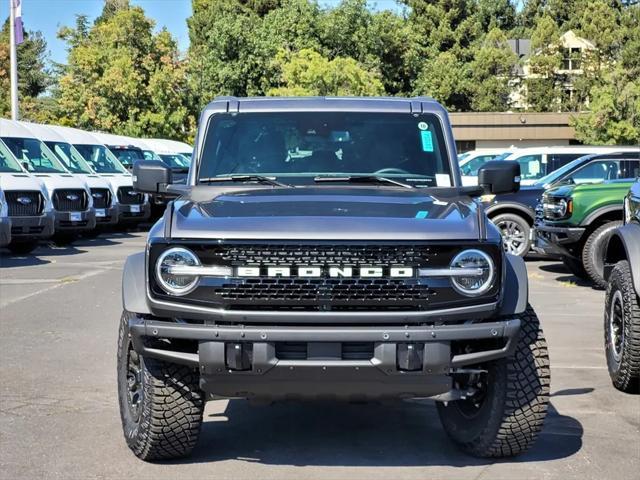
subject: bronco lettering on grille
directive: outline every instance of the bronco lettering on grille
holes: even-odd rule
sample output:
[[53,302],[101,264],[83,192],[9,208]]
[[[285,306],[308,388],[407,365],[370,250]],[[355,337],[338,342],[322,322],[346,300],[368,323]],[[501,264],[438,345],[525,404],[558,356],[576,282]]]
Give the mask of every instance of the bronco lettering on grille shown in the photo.
[[397,278],[410,278],[414,276],[414,269],[410,267],[365,267],[359,268],[334,266],[327,268],[316,266],[279,266],[259,267],[237,267],[235,273],[237,277],[258,277],[262,276],[275,278],[282,277],[319,278],[323,277],[336,278],[350,278],[354,277],[367,278],[380,278],[384,277]]

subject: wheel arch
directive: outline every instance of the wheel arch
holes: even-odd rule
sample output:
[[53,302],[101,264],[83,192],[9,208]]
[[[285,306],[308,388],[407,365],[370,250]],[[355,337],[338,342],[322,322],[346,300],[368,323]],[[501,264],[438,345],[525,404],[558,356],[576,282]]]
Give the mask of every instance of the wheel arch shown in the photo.
[[122,288],[122,300],[124,310],[135,313],[142,314],[152,314],[147,304],[146,291],[146,272],[145,253],[141,252],[132,255],[127,258],[123,271]]
[[523,258],[506,253],[504,257],[505,261],[504,284],[502,301],[499,313],[501,315],[513,315],[520,314],[526,311],[528,303],[528,279],[526,265]]
[[640,268],[636,266],[640,264],[640,225],[632,224],[628,224],[621,227],[616,230],[606,246],[604,264],[605,265],[604,274],[607,280],[616,263],[622,260],[627,260],[631,268],[633,286],[637,295],[640,296]]
[[618,205],[611,205],[600,208],[592,212],[583,219],[580,225],[592,229],[594,229],[603,224],[610,221],[622,220],[623,216],[623,209],[622,204]]
[[535,213],[527,206],[516,203],[508,203],[498,203],[486,209],[487,217],[491,220],[501,214],[513,214],[524,218],[531,227],[533,225],[535,218]]

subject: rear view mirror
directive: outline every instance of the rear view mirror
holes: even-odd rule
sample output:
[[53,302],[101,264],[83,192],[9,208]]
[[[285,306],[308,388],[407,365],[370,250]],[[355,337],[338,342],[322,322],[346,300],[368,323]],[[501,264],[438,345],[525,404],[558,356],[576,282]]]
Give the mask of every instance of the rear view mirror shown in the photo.
[[485,194],[497,194],[518,192],[520,185],[520,166],[518,162],[506,160],[507,161],[490,161],[484,164],[478,171],[478,184],[483,190]]
[[166,193],[168,187],[172,182],[172,174],[171,170],[164,162],[156,160],[142,160],[134,163],[133,168],[133,186],[134,190],[144,193]]

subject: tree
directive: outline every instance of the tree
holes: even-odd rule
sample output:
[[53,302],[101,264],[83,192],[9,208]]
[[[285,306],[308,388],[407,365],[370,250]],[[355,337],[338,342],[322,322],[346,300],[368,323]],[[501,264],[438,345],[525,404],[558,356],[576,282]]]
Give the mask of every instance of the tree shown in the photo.
[[457,59],[453,52],[442,52],[433,59],[425,61],[424,66],[415,84],[414,95],[429,95],[441,103],[448,109],[452,111],[470,111],[470,97],[471,87],[468,67]]
[[185,138],[189,136],[195,122],[188,112],[191,95],[187,88],[186,67],[179,57],[176,43],[166,30],[153,34],[154,24],[139,7],[129,7],[127,1],[107,1],[103,14],[90,28],[85,18],[79,17],[75,28],[63,28],[59,34],[69,45],[68,65],[64,66],[57,93],[57,97],[61,123],[81,128],[94,129],[134,136],[160,136],[170,138]]
[[510,103],[509,97],[513,88],[512,81],[518,61],[516,54],[512,51],[508,44],[506,35],[498,28],[494,28],[487,34],[470,65],[472,86],[472,110],[477,111],[504,111],[509,109]]
[[281,71],[281,86],[269,90],[269,95],[278,96],[359,96],[382,95],[384,91],[382,83],[377,72],[367,71],[352,58],[337,57],[331,61],[311,49],[304,49],[295,53],[281,51],[275,60]]
[[558,111],[561,107],[561,85],[557,73],[562,64],[562,57],[559,40],[560,35],[559,28],[553,18],[545,14],[537,20],[536,26],[532,34],[531,43],[532,52],[528,65],[530,77],[525,80],[526,102],[532,110],[541,112],[550,111]]
[[573,119],[572,123],[576,131],[576,137],[584,143],[595,144],[640,144],[640,81],[636,80],[628,81],[627,74],[622,67],[617,67],[605,75],[605,82],[601,85],[595,85],[590,93],[591,98],[590,112]]
[[[18,93],[21,104],[21,117],[31,119],[36,116],[42,101],[39,97],[43,94],[52,83],[51,73],[47,66],[47,45],[41,33],[26,31],[24,35],[24,42],[17,47],[18,59]],[[6,117],[10,115],[10,76],[9,23],[7,19],[0,31],[0,116]]]

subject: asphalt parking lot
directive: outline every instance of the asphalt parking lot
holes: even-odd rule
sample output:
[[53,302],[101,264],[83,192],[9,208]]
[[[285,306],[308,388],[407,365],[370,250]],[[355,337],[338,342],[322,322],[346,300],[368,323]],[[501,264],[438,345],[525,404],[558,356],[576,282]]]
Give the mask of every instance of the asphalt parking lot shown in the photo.
[[281,404],[254,407],[240,400],[210,402],[205,412],[205,422],[199,444],[190,460],[160,464],[146,464],[136,459],[124,445],[117,406],[115,364],[117,327],[121,309],[120,278],[125,257],[144,248],[145,233],[120,233],[77,242],[66,248],[42,247],[27,258],[0,256],[0,479],[66,478],[154,478],[283,479],[469,478],[514,479],[526,478],[565,479],[637,478],[640,471],[640,397],[616,392],[609,382],[602,347],[603,292],[582,284],[554,261],[528,261],[531,301],[539,315],[548,340],[552,365],[552,407],[540,439],[530,452],[515,459],[498,461],[477,460],[460,453],[448,440],[440,426],[433,402],[419,401],[391,405],[371,404]]

